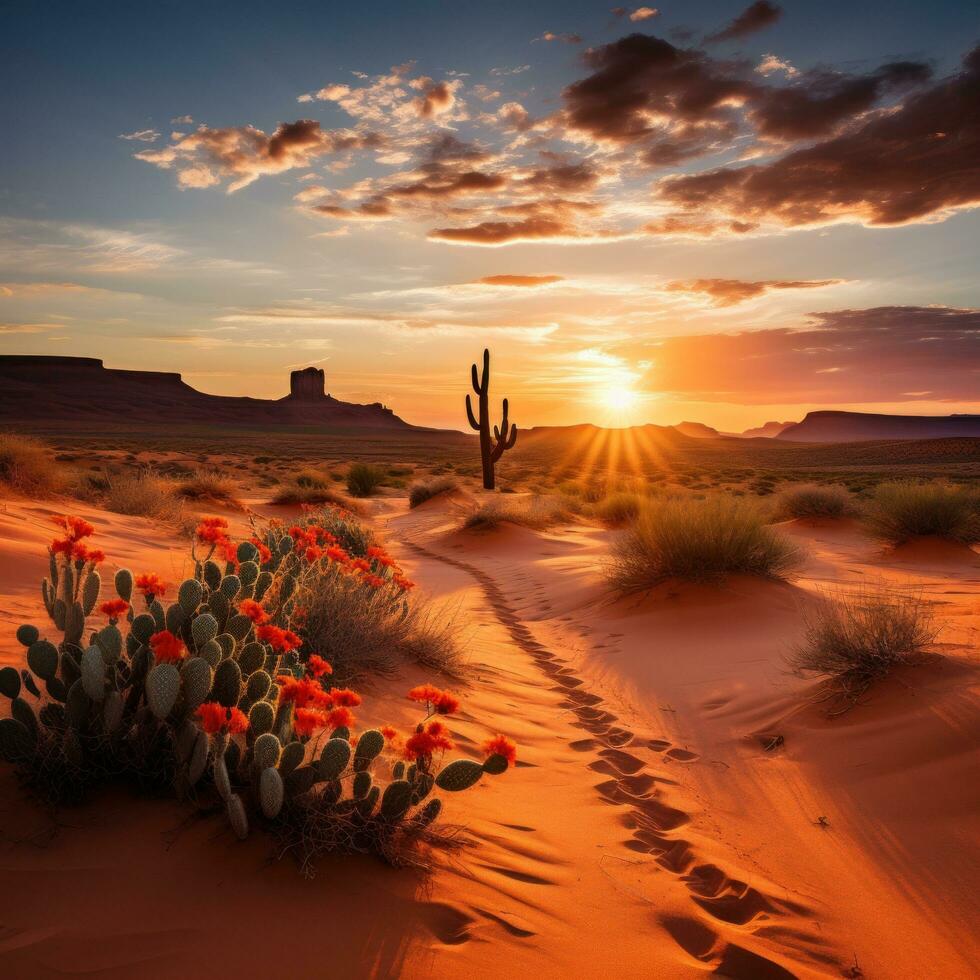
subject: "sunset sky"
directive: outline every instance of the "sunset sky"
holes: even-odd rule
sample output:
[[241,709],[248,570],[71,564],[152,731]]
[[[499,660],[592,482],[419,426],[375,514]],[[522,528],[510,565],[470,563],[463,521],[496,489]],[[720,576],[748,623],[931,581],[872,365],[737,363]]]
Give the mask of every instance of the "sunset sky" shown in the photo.
[[0,14],[0,353],[86,355],[116,367],[174,371],[205,392],[273,397],[286,394],[289,369],[310,364],[324,368],[330,393],[354,401],[383,401],[413,423],[462,427],[469,365],[487,345],[493,352],[495,396],[509,395],[518,424],[702,421],[730,431],[827,407],[923,414],[980,411],[980,4],[973,2],[681,2],[612,8],[603,2],[121,3],[5,3]]

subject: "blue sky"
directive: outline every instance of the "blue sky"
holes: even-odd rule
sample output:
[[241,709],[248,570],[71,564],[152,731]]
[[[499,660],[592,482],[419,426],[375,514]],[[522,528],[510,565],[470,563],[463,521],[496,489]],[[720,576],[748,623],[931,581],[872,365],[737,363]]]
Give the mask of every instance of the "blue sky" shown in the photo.
[[[490,344],[502,379],[530,422],[678,420],[693,417],[731,428],[833,404],[920,413],[977,409],[979,384],[969,396],[977,263],[976,178],[948,153],[936,163],[967,188],[899,223],[881,212],[893,186],[861,187],[862,201],[815,220],[764,208],[737,186],[706,203],[697,186],[668,181],[717,169],[766,168],[797,151],[851,137],[859,148],[865,132],[962,70],[961,60],[980,38],[980,10],[969,3],[785,3],[757,29],[710,43],[746,9],[743,2],[666,3],[650,16],[613,15],[609,3],[8,3],[0,14],[1,121],[6,138],[0,161],[0,351],[98,355],[114,366],[176,370],[205,391],[282,395],[290,366],[321,362],[333,393],[357,400],[383,400],[414,421],[453,424],[473,353]],[[679,336],[721,337],[748,331],[805,330],[821,324],[835,352],[808,385],[778,385],[779,372],[800,370],[773,333],[774,363],[759,368],[757,352],[708,386],[672,360]],[[941,318],[957,362],[931,361],[933,374],[916,384],[895,355],[893,384],[867,387],[859,364],[843,355],[883,329],[873,317],[813,321],[808,314],[903,307],[902,320],[888,320],[895,352],[934,334],[937,305],[958,311]],[[774,134],[772,96],[878,78],[882,64],[920,66],[818,131]],[[689,94],[646,72],[654,44],[629,60],[617,43],[632,32],[656,39],[735,92],[696,119],[681,103]],[[629,89],[654,92],[628,132],[607,133],[575,111],[604,113],[605,88],[584,107],[568,89],[604,71],[637,70]],[[313,119],[319,144],[270,167],[268,146],[278,126]],[[649,162],[653,142],[689,138],[704,144],[669,164]],[[732,235],[716,215],[727,207],[752,210],[751,230]],[[433,147],[447,136],[478,151],[434,164]],[[687,230],[664,229],[668,192],[682,203]],[[976,118],[964,110],[946,140],[975,140]],[[476,172],[486,191],[454,190],[457,176]],[[390,214],[364,221],[363,206],[381,201]],[[521,286],[479,282],[508,274],[530,279]],[[587,175],[577,185],[552,174],[577,167]],[[756,284],[749,288],[704,285],[708,280]],[[346,86],[347,95],[317,97],[332,86]],[[864,355],[881,364],[880,348],[871,343]],[[359,145],[337,147],[339,132]]]

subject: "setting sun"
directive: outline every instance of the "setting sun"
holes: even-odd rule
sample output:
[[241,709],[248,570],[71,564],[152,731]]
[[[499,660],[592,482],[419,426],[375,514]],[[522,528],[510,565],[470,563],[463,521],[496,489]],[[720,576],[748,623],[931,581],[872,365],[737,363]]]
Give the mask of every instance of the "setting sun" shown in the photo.
[[638,399],[637,393],[631,388],[627,386],[617,387],[604,388],[599,394],[599,401],[604,407],[612,411],[624,413],[635,407]]

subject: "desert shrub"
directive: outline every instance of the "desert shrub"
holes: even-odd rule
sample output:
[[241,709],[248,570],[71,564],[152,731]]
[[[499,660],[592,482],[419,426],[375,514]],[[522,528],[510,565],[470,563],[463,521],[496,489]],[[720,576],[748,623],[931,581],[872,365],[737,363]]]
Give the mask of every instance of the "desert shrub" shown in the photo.
[[382,468],[373,464],[355,463],[348,470],[346,481],[348,492],[355,497],[368,497],[374,494],[379,487],[386,481],[386,473]]
[[327,473],[311,468],[301,470],[295,477],[293,481],[298,487],[306,489],[322,489],[328,486],[330,481]]
[[444,476],[417,482],[411,486],[409,494],[409,508],[414,508],[434,497],[458,489],[459,483],[454,477]]
[[42,496],[60,491],[63,484],[58,468],[47,446],[36,439],[17,435],[0,433],[0,482],[16,492],[32,496]]
[[317,506],[329,504],[338,506],[353,510],[358,506],[343,493],[328,486],[301,486],[297,483],[280,484],[272,497],[272,503],[279,505],[304,505]]
[[645,509],[621,541],[617,543],[608,570],[609,579],[616,589],[627,592],[649,588],[670,577],[699,582],[719,581],[729,574],[742,573],[776,578],[785,577],[798,565],[801,555],[797,547],[777,531],[767,525],[759,508],[741,499],[714,497],[703,500],[676,499],[659,502]]
[[569,513],[558,498],[550,497],[522,497],[514,499],[492,497],[481,504],[464,519],[464,527],[470,529],[487,530],[495,528],[505,523],[536,529],[543,529],[568,519]]
[[931,612],[920,595],[908,592],[880,589],[830,596],[813,610],[804,613],[804,638],[787,658],[795,672],[825,677],[827,683],[819,698],[836,702],[835,710],[845,710],[873,684],[898,666],[919,660],[936,637],[937,632]]
[[[458,697],[427,684],[407,692],[419,706],[419,719],[402,735],[392,728],[362,730],[354,746],[350,735],[361,696],[339,686],[311,628],[320,613],[307,605],[319,593],[336,589],[386,598],[367,600],[362,609],[383,606],[397,593],[403,621],[412,621],[408,585],[382,549],[357,560],[342,550],[315,514],[310,516],[288,531],[272,523],[249,540],[233,544],[224,518],[206,518],[197,527],[190,557],[196,575],[179,584],[172,604],[163,603],[170,588],[157,575],[120,569],[113,578],[115,597],[105,599],[98,566],[106,556],[89,545],[95,529],[83,519],[56,518],[65,536],[50,545],[50,574],[42,582],[42,597],[51,626],[21,625],[15,635],[26,650],[27,669],[0,668],[0,693],[10,699],[10,717],[0,718],[0,759],[14,766],[23,784],[49,803],[75,802],[103,784],[127,780],[143,789],[193,797],[201,808],[223,807],[236,835],[244,839],[254,823],[269,831],[309,874],[314,857],[327,851],[374,853],[396,864],[413,860],[413,843],[429,835],[443,804],[433,791],[455,792],[474,786],[484,774],[499,775],[515,761],[516,749],[503,735],[484,744],[485,760],[444,760],[453,743],[444,718],[459,710]],[[330,513],[329,526],[350,518]]]
[[626,491],[618,491],[602,499],[594,505],[594,514],[600,520],[610,524],[623,524],[634,520],[638,517],[646,502],[646,498],[638,493]]
[[238,489],[235,481],[215,469],[204,469],[178,482],[175,488],[176,495],[184,498],[199,501],[220,501],[236,507],[241,506],[237,496]]
[[459,656],[457,619],[441,608],[435,615],[429,604],[421,600],[409,601],[408,594],[413,587],[386,551],[352,515],[338,508],[326,508],[295,525],[291,532],[300,540],[311,542],[312,552],[306,552],[296,583],[296,603],[303,611],[305,632],[316,650],[330,659],[339,678],[346,681],[371,673],[392,673],[404,659],[444,671],[452,670]]
[[107,509],[116,513],[132,516],[140,516],[168,522],[180,521],[183,513],[182,503],[177,496],[173,483],[160,477],[145,468],[137,471],[115,474],[103,473],[104,496],[102,501]]
[[878,484],[865,512],[865,526],[872,535],[896,546],[916,536],[936,536],[968,544],[980,540],[980,498],[976,491],[942,482],[892,481]]
[[845,487],[838,485],[805,484],[787,489],[780,494],[776,506],[778,515],[781,519],[796,518],[814,518],[818,517],[839,518],[853,515],[856,509],[850,494]]

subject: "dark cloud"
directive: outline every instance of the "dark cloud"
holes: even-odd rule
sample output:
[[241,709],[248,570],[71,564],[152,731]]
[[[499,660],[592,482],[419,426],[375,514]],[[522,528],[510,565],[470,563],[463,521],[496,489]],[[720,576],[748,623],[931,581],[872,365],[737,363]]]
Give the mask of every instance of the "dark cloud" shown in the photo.
[[774,290],[804,289],[817,288],[839,284],[842,280],[776,280],[752,281],[712,278],[670,282],[667,287],[670,291],[702,294],[708,296],[716,306],[731,306],[763,295]]
[[752,95],[750,116],[760,135],[785,140],[809,139],[831,133],[839,124],[875,106],[881,98],[895,91],[924,83],[931,77],[931,69],[925,64],[914,62],[888,63],[865,77],[826,72],[811,72],[796,79],[792,85],[758,87]]
[[595,138],[625,144],[645,139],[662,130],[651,121],[657,117],[672,121],[694,123],[709,129],[714,124],[728,131],[732,124],[731,102],[749,96],[751,84],[735,76],[731,68],[694,49],[681,49],[660,38],[636,33],[586,52],[585,59],[593,74],[568,86],[563,93],[568,125]]
[[892,225],[919,220],[980,201],[980,46],[964,58],[964,71],[913,95],[894,111],[872,116],[866,122],[832,139],[788,153],[770,163],[721,168],[703,173],[662,179],[658,186],[660,199],[702,219],[713,212],[726,214],[745,222],[774,221],[791,227],[851,220],[871,225]]
[[777,22],[781,17],[783,12],[781,7],[766,0],[756,0],[726,26],[716,33],[710,35],[705,38],[706,43],[715,43],[733,39],[741,38],[766,28]]
[[549,193],[576,193],[592,189],[598,183],[598,175],[594,168],[587,161],[571,164],[561,164],[536,170],[521,182],[521,186]]
[[811,322],[801,329],[766,329],[740,333],[670,337],[658,342],[624,344],[613,353],[652,364],[643,384],[653,391],[682,394],[698,400],[752,403],[847,403],[905,401],[915,397],[933,400],[976,400],[980,378],[980,310],[942,307],[899,306],[811,314]]
[[583,229],[579,223],[579,218],[602,210],[594,203],[552,198],[498,206],[490,218],[466,226],[438,228],[431,230],[428,235],[429,239],[465,244],[490,246],[507,244],[512,242],[562,239],[569,240],[611,236],[609,232],[593,232]]

